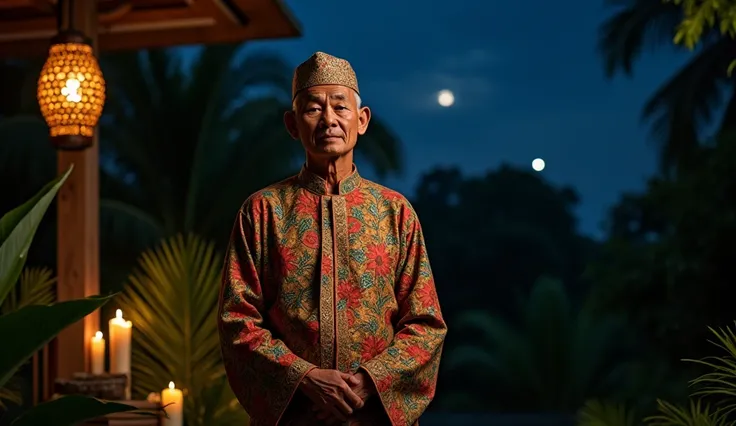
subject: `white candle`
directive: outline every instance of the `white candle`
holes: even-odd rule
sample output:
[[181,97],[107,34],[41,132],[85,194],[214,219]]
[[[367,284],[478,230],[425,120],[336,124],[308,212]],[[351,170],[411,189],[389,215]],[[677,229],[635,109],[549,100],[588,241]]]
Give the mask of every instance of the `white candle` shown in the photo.
[[130,400],[131,396],[131,342],[132,322],[124,320],[122,312],[119,308],[116,312],[116,317],[109,321],[110,355],[110,372],[114,374],[127,374],[126,399]]
[[92,374],[99,375],[104,373],[105,347],[105,340],[103,339],[103,335],[101,331],[97,331],[91,342],[91,370]]
[[168,389],[161,390],[161,403],[168,417],[163,419],[162,426],[183,426],[183,394],[181,390],[175,388],[174,382],[173,381],[169,383]]

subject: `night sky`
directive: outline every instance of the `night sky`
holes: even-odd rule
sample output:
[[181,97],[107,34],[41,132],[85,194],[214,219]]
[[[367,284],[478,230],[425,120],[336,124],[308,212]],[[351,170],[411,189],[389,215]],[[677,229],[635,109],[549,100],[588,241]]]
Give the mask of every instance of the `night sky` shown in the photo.
[[[287,0],[287,4],[304,29],[301,39],[252,43],[251,49],[274,49],[295,65],[319,50],[348,59],[357,72],[363,100],[401,138],[406,156],[404,175],[380,181],[412,198],[419,176],[437,165],[459,165],[466,174],[480,174],[505,162],[530,169],[533,158],[542,157],[548,165],[542,173],[551,183],[575,186],[582,199],[578,212],[581,232],[598,237],[607,209],[626,191],[642,189],[648,176],[656,171],[656,146],[639,116],[644,100],[682,64],[684,57],[665,48],[655,55],[648,51],[637,65],[634,78],[619,77],[607,81],[596,45],[599,25],[612,11],[603,7],[603,1],[559,1],[540,0],[506,1],[458,0],[443,2],[378,0],[367,2],[343,2],[323,0]],[[436,93],[444,88],[454,91],[455,103],[450,109],[438,106]],[[375,178],[365,166],[360,172],[370,178]]]

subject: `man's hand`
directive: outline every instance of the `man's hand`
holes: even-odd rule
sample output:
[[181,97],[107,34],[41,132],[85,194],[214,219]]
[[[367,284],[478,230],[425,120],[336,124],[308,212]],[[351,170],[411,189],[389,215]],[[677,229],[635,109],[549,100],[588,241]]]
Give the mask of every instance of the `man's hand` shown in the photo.
[[358,379],[351,375],[334,370],[324,369],[312,369],[305,377],[300,384],[300,388],[315,405],[315,408],[320,412],[327,413],[333,420],[340,421],[346,421],[355,409],[359,409],[363,407],[363,400],[350,388],[359,384]]
[[[376,393],[376,389],[368,375],[362,371],[360,371],[353,375],[352,376],[354,385],[351,385],[352,391],[364,402],[371,396]],[[338,420],[328,411],[322,410],[316,403],[313,407],[313,411],[317,412],[317,418],[324,421],[328,424],[333,424]]]
[[358,384],[352,387],[353,392],[355,392],[364,402],[371,396],[377,392],[375,387],[370,377],[363,371],[359,371],[352,376],[358,380]]

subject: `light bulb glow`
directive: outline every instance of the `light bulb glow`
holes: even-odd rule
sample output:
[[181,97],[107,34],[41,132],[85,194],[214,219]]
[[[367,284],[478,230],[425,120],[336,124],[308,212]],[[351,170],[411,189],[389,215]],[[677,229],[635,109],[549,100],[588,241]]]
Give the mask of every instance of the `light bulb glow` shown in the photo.
[[83,99],[80,92],[81,82],[75,78],[71,78],[66,81],[65,86],[61,90],[61,94],[64,95],[67,101],[75,103],[79,102]]
[[532,161],[532,167],[535,171],[540,172],[540,171],[545,170],[544,169],[546,165],[544,160],[540,158],[537,158]]

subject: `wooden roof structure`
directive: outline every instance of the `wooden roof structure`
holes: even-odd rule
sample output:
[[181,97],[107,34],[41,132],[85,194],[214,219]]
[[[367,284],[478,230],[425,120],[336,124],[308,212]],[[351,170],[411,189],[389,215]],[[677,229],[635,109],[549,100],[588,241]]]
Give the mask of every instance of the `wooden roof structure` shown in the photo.
[[[81,3],[92,1],[97,3],[98,29],[98,47],[100,51],[152,48],[191,44],[210,44],[260,39],[272,39],[301,36],[301,31],[296,21],[280,0],[76,0]],[[46,56],[50,38],[57,33],[56,0],[0,0],[0,57]]]

